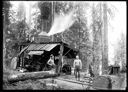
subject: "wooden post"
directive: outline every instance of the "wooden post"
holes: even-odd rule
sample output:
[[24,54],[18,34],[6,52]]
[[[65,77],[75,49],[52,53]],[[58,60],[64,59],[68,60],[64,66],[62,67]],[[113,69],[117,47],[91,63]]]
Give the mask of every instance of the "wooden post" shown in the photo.
[[[21,69],[23,66],[23,54],[21,54]],[[21,45],[21,49],[22,51],[22,47]]]
[[63,49],[63,44],[60,44],[60,53],[58,65],[58,72],[56,73],[60,74],[62,66],[62,61]]
[[[21,67],[21,54],[19,57],[19,67]],[[20,44],[19,49],[21,52],[21,46]]]

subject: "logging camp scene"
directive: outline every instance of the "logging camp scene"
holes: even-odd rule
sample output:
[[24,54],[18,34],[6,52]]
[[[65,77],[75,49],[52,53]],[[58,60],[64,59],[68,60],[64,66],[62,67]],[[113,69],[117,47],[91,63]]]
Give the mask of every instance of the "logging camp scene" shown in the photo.
[[96,1],[33,1],[3,1],[2,15],[3,17],[3,90],[126,90],[126,70],[127,72],[126,63],[126,2]]

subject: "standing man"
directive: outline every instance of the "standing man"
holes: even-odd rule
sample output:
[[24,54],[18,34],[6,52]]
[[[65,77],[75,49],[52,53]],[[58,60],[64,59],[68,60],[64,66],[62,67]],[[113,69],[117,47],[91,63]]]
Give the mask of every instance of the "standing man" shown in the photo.
[[55,67],[54,58],[53,54],[52,56],[51,54],[50,58],[47,63],[50,67],[51,69]]
[[82,68],[82,63],[80,59],[79,60],[79,56],[76,56],[76,60],[75,58],[73,66],[75,70],[74,70],[76,81],[77,79],[80,80],[80,71]]
[[17,56],[16,56],[12,59],[11,64],[11,69],[14,70],[16,69],[17,63]]
[[89,65],[89,71],[90,77],[94,77],[93,69],[92,65],[92,61]]

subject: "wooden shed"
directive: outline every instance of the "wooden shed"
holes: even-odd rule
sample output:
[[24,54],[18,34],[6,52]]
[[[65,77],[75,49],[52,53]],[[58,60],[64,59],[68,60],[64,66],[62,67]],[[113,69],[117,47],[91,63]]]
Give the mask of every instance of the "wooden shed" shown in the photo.
[[[71,59],[76,58],[74,57],[78,54],[78,50],[74,48],[73,48],[67,44],[62,42],[43,42],[41,43],[33,43],[25,44],[21,44],[20,47],[25,47],[20,51],[19,55],[18,53],[19,58],[17,66],[17,68],[20,67],[20,68],[24,68],[28,65],[32,68],[31,71],[44,71],[46,66],[46,63],[50,57],[51,54],[53,54],[55,58],[55,60],[54,60],[56,65],[57,65],[58,68],[56,72],[58,72],[59,73],[62,66],[62,57],[64,56]],[[29,58],[29,60],[28,61],[25,59]],[[30,58],[31,56],[31,60]]]

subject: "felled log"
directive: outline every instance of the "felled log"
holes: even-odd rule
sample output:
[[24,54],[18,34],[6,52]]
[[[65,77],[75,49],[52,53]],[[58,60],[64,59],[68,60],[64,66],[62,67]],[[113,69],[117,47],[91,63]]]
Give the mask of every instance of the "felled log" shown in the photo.
[[39,72],[29,72],[23,73],[13,74],[8,77],[8,82],[11,83],[18,82],[19,81],[23,81],[29,79],[39,79],[46,78],[55,77],[58,75],[52,71],[41,71]]

